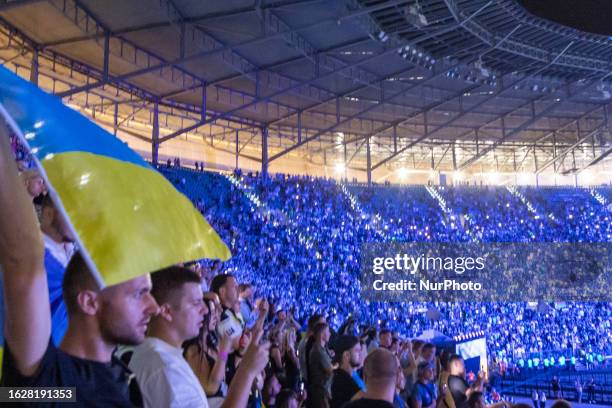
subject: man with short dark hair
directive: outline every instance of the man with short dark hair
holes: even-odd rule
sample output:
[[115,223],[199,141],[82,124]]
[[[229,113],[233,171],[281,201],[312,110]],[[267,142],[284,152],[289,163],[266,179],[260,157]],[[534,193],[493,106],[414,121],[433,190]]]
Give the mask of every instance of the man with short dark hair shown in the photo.
[[220,300],[221,306],[221,311],[216,330],[219,337],[226,337],[231,339],[232,350],[228,357],[228,361],[225,380],[230,384],[236,372],[236,366],[234,362],[242,357],[239,352],[240,346],[240,342],[245,326],[244,320],[239,312],[239,302],[238,285],[234,276],[230,274],[221,274],[215,276],[211,282],[210,288],[212,292],[217,294]]
[[152,277],[152,294],[160,307],[158,315],[151,319],[148,335],[144,342],[135,348],[129,366],[135,375],[143,395],[144,407],[208,407],[207,398],[199,381],[183,356],[182,343],[197,336],[202,325],[206,307],[203,300],[199,276],[191,270],[180,267],[170,267],[154,273]]
[[482,373],[479,373],[478,378],[471,387],[468,384],[465,379],[465,366],[463,358],[457,355],[452,355],[449,361],[450,374],[448,380],[448,387],[455,403],[455,408],[468,408],[468,399],[473,392],[483,392],[484,381],[484,377]]
[[237,341],[241,336],[245,325],[241,315],[235,310],[239,308],[238,299],[239,301],[238,285],[234,276],[230,274],[222,274],[214,277],[211,283],[210,289],[219,296],[221,302],[222,310],[221,317],[217,329],[221,336],[225,335],[235,340],[234,349],[237,349]]
[[360,366],[361,360],[361,345],[357,337],[348,335],[344,335],[336,339],[334,349],[335,353],[334,360],[340,366],[334,370],[331,386],[331,408],[340,408],[345,403],[351,400],[352,397],[362,389],[358,386],[353,377],[356,369]]
[[381,348],[377,348],[366,357],[364,364],[363,373],[366,386],[366,391],[359,394],[359,399],[356,399],[345,405],[344,408],[393,408],[393,402],[395,397],[399,364],[396,357],[388,350]]
[[390,349],[392,342],[392,334],[391,330],[387,329],[383,329],[380,331],[379,338],[379,346],[386,349]]
[[74,279],[75,275],[90,277],[91,273],[80,256],[73,257],[66,270],[64,287],[70,290],[64,295],[68,310],[69,327],[59,349],[50,341],[51,323],[47,277],[44,267],[44,247],[31,199],[19,177],[4,124],[0,120],[0,261],[4,280],[6,312],[2,386],[13,387],[76,387],[76,406],[121,407],[132,407],[128,394],[128,372],[111,357],[117,344],[136,344],[143,341],[149,318],[157,312],[157,305],[149,293],[150,280],[147,274],[126,282],[101,289],[94,279]]
[[434,344],[430,343],[425,343],[422,347],[420,355],[418,359],[418,363],[425,362],[431,363],[435,363],[436,350],[436,346]]

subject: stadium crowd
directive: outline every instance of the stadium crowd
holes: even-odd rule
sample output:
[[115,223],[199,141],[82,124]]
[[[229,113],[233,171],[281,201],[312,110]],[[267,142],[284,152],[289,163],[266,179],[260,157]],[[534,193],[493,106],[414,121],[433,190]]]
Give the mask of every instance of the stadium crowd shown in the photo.
[[[462,358],[416,337],[427,328],[452,336],[470,331],[486,331],[490,356],[499,365],[517,367],[519,359],[570,351],[574,356],[610,352],[610,310],[607,304],[569,304],[542,312],[525,304],[445,303],[417,303],[399,306],[360,300],[358,282],[360,244],[385,240],[464,241],[500,222],[526,215],[517,203],[488,224],[486,212],[496,212],[495,206],[472,206],[467,221],[459,205],[455,206],[458,216],[439,212],[435,198],[414,187],[408,197],[400,190],[343,189],[334,182],[321,179],[279,176],[264,180],[259,177],[198,172],[170,166],[159,169],[175,186],[187,194],[232,250],[233,258],[225,263],[204,261],[169,268],[100,290],[61,215],[49,198],[38,198],[47,191],[35,172],[20,178],[9,141],[0,126],[0,256],[5,292],[5,323],[2,385],[12,387],[75,387],[79,406],[214,407],[359,407],[466,408],[523,406],[504,399],[490,386],[484,372],[468,372]],[[525,216],[526,227],[516,227],[514,240],[528,240],[541,229],[539,220]],[[611,224],[602,223],[589,238],[605,242]],[[571,229],[558,228],[557,241],[571,240],[583,225]],[[605,211],[591,204],[597,220],[607,220]],[[563,401],[556,401],[554,407],[569,406]],[[447,192],[450,206],[457,198]],[[31,207],[34,200],[41,218]]]

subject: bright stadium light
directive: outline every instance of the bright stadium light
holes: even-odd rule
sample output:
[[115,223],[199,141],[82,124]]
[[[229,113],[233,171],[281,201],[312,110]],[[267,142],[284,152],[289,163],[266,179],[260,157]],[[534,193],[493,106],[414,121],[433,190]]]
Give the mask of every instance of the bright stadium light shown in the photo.
[[464,180],[464,174],[460,171],[455,171],[452,173],[452,177],[454,181],[460,181]]
[[518,173],[517,180],[517,184],[524,185],[529,183],[531,178],[529,173]]
[[496,172],[492,172],[492,173],[485,174],[485,177],[489,177],[488,178],[492,184],[499,184],[501,176],[500,174]]
[[335,164],[335,170],[337,173],[341,173],[345,171],[346,167],[344,163],[340,162]]
[[593,172],[589,170],[582,171],[584,172],[579,173],[579,178],[582,184],[592,184],[594,180],[594,176]]
[[404,167],[400,167],[397,171],[398,175],[400,179],[405,179],[408,175],[408,169],[407,169]]

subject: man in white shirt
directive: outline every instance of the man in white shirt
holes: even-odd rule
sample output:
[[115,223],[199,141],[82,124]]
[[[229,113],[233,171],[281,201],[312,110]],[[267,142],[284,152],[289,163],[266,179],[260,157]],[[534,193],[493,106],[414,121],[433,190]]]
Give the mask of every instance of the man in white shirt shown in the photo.
[[[170,267],[151,274],[152,288],[151,293],[159,305],[159,314],[150,320],[148,336],[143,343],[135,348],[129,367],[135,375],[141,391],[145,407],[188,407],[208,408],[208,401],[199,381],[183,356],[181,347],[183,342],[197,336],[202,325],[204,315],[208,313],[200,286],[199,276],[191,270],[180,267]],[[260,342],[263,333],[260,327],[256,327],[240,365],[231,383],[222,408],[246,406],[252,384],[257,374],[263,370],[268,362],[269,342]]]
[[159,314],[151,319],[148,335],[143,344],[135,348],[129,366],[135,375],[141,391],[145,407],[208,407],[206,396],[199,381],[183,356],[181,347],[183,342],[197,336],[202,323],[206,308],[200,286],[200,280],[196,273],[188,269],[180,267],[170,267],[152,274],[152,294],[160,307]]

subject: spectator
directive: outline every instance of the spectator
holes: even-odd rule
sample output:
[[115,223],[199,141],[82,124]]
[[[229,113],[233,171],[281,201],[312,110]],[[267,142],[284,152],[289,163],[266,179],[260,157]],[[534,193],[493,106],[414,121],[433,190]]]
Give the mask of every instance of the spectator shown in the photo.
[[208,406],[207,398],[201,385],[190,366],[184,358],[181,346],[186,340],[196,337],[203,322],[204,311],[208,312],[203,300],[199,277],[189,269],[177,267],[171,267],[152,274],[152,294],[160,308],[159,314],[152,318],[148,335],[144,342],[135,348],[129,367],[134,373],[142,392],[145,407],[169,406]]
[[214,277],[211,283],[211,291],[218,295],[221,303],[222,309],[220,320],[217,329],[219,334],[227,336],[235,340],[233,349],[236,350],[238,348],[237,343],[242,334],[244,327],[244,322],[239,314],[235,309],[239,306],[238,301],[238,286],[234,275],[222,274]]
[[[74,256],[67,268],[64,278],[64,296],[69,318],[69,327],[59,349],[51,342],[51,320],[47,280],[44,268],[43,246],[31,199],[18,175],[4,126],[0,123],[0,261],[5,291],[6,320],[2,386],[11,387],[78,387],[76,398],[80,406],[131,406],[128,393],[128,372],[111,358],[113,350],[119,343],[138,344],[143,340],[148,321],[157,311],[157,305],[149,293],[150,283],[148,276],[142,276],[124,283],[100,289],[80,255]],[[118,372],[110,370],[113,363]]]
[[[393,404],[395,408],[404,408],[409,407],[406,402],[402,396],[405,390],[406,381],[402,370],[398,368],[397,375],[396,386],[396,390],[394,398],[394,402]],[[399,359],[397,362],[399,368]]]
[[184,344],[184,352],[185,358],[198,379],[207,397],[210,407],[220,406],[223,402],[227,394],[227,383],[225,379],[228,358],[231,351],[232,345],[231,339],[227,336],[217,337],[216,328],[219,317],[219,306],[215,304],[214,298],[209,295],[203,298],[208,311],[203,320],[203,324],[198,335],[195,339],[190,340]]
[[314,314],[308,319],[307,326],[307,330],[303,337],[298,345],[298,353],[300,372],[303,381],[308,381],[308,358],[311,348],[312,348],[314,328],[318,323],[325,323],[325,319],[322,315],[318,314]]
[[62,284],[64,273],[70,259],[75,251],[73,234],[66,221],[51,199],[49,195],[45,195],[41,201],[40,227],[43,234],[43,240],[45,248],[44,263],[47,278],[51,311],[52,331],[52,341],[58,347],[66,331],[68,324],[68,318],[62,294]]
[[397,384],[397,377],[399,369],[397,359],[392,353],[384,349],[380,348],[371,352],[366,358],[364,364],[364,378],[366,386],[366,390],[358,394],[358,398],[345,405],[345,408],[393,408],[393,402],[395,397]]
[[28,169],[21,173],[21,176],[24,183],[27,191],[31,198],[33,199],[42,195],[47,195],[47,189],[44,180],[41,175],[39,171],[35,169]]
[[435,363],[436,349],[435,345],[434,345],[430,343],[426,343],[422,346],[421,351],[419,357],[417,358],[417,362],[422,362]]
[[280,351],[282,355],[283,367],[283,378],[281,382],[284,388],[296,390],[298,386],[300,378],[299,361],[295,348],[296,342],[296,332],[294,328],[287,328],[282,334],[282,338],[280,347]]
[[540,408],[546,408],[546,403],[547,399],[546,395],[544,391],[541,391],[540,394],[539,398],[540,404]]
[[240,312],[245,323],[245,327],[250,328],[252,327],[257,319],[257,316],[255,312],[255,307],[253,299],[253,288],[251,284],[239,284],[239,292]]
[[284,389],[276,396],[276,404],[275,408],[299,408],[302,406],[302,402],[298,399],[298,395],[292,390],[288,389]]
[[331,386],[331,408],[340,408],[345,403],[351,400],[354,395],[358,393],[361,389],[354,379],[354,376],[361,363],[361,345],[358,338],[354,336],[344,335],[335,340],[334,352],[335,351],[334,361],[340,366],[334,370]]
[[438,377],[438,391],[439,395],[443,397],[444,404],[446,408],[455,408],[454,401],[452,394],[448,390],[448,380],[450,373],[450,358],[451,356],[447,350],[443,350],[440,354],[440,374]]
[[553,377],[551,381],[551,387],[554,399],[560,399],[561,397],[561,388],[559,379],[557,376],[553,376]]
[[593,376],[592,375],[587,384],[587,402],[592,404],[596,403],[595,393],[596,387],[595,381]]
[[308,357],[308,394],[307,405],[312,408],[324,408],[329,407],[330,395],[330,385],[333,369],[329,352],[327,346],[330,336],[330,331],[327,323],[318,323],[313,330],[313,344]]
[[379,347],[385,348],[386,349],[390,349],[392,342],[392,332],[388,329],[383,329],[380,331],[379,338]]
[[465,379],[465,367],[463,358],[457,355],[453,355],[450,359],[449,363],[450,369],[450,374],[448,380],[448,387],[454,401],[455,407],[460,408],[467,408],[467,400],[472,393],[477,391],[483,393],[483,388],[484,376],[480,373],[475,383],[471,386],[469,386]]
[[582,399],[583,389],[580,379],[581,378],[577,378],[575,382],[576,400],[579,403],[577,404],[581,404]]
[[539,394],[536,388],[532,392],[532,398],[533,408],[539,408]]
[[432,364],[428,362],[422,362],[418,364],[417,373],[417,382],[413,387],[411,399],[412,403],[412,408],[435,408],[437,405],[438,395],[434,382],[433,384],[434,376],[434,368]]

